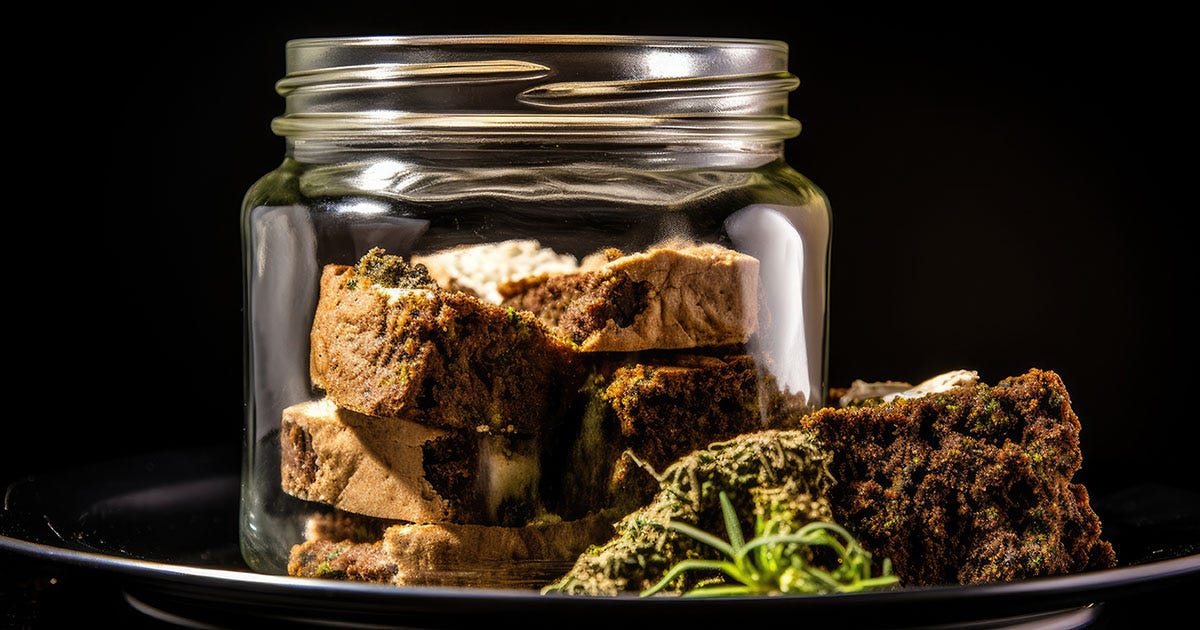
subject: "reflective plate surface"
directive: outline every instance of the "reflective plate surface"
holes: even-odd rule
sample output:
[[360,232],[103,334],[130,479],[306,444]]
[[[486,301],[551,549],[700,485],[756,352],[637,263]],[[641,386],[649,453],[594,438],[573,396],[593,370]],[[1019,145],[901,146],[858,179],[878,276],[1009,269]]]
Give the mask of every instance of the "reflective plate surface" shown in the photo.
[[326,626],[463,628],[502,623],[549,625],[571,628],[626,625],[632,618],[651,623],[739,624],[763,614],[791,616],[809,623],[837,623],[859,628],[988,628],[1001,627],[1074,628],[1089,625],[1106,599],[1196,578],[1200,573],[1200,500],[1193,491],[1169,486],[1140,486],[1091,499],[1123,564],[1111,570],[993,585],[907,588],[894,591],[839,595],[713,599],[548,596],[529,591],[400,587],[258,574],[249,570],[240,556],[237,527],[241,453],[232,448],[160,453],[18,480],[7,486],[0,515],[0,550],[108,574],[119,580],[130,605],[153,617],[199,626],[225,627],[253,623],[291,622]]

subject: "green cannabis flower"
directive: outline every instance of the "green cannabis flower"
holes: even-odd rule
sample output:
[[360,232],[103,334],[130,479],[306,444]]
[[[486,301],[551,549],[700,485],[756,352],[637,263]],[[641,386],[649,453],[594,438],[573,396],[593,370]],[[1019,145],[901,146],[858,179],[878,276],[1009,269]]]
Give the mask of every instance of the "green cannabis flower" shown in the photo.
[[[728,542],[686,523],[671,520],[666,527],[712,547],[726,556],[726,560],[687,559],[675,564],[656,585],[641,592],[643,597],[658,593],[682,573],[693,570],[715,570],[737,582],[707,581],[682,595],[687,597],[835,593],[882,589],[898,584],[898,577],[893,574],[890,559],[884,558],[879,575],[872,576],[872,554],[863,549],[849,532],[835,523],[819,521],[810,522],[794,532],[780,534],[783,523],[776,519],[756,518],[754,538],[747,543],[729,497],[723,490],[719,495]],[[826,569],[818,559],[835,566]]]

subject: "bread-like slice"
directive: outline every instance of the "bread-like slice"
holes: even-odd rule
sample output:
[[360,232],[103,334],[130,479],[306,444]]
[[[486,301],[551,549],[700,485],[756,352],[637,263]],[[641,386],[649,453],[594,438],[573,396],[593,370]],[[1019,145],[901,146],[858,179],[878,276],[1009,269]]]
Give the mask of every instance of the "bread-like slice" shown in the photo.
[[323,540],[311,540],[293,546],[290,553],[288,571],[290,576],[356,581],[376,583],[392,583],[400,568],[384,548],[382,541],[362,542]]
[[664,243],[643,252],[628,254],[612,251],[607,262],[594,269],[590,264],[575,273],[541,276],[502,285],[498,288],[506,306],[537,314],[542,321],[576,343],[582,352],[628,352],[655,349],[682,349],[745,343],[757,329],[759,306],[758,259],[715,244]]
[[328,265],[323,271],[311,335],[310,366],[311,381],[339,406],[372,416],[416,418],[432,426],[506,433],[537,435],[557,421],[567,403],[562,394],[576,389],[584,376],[577,352],[530,314],[490,304],[464,293],[441,290],[425,273],[424,267],[409,265],[399,258],[373,249],[356,266]]
[[829,491],[835,517],[857,535],[864,547],[878,557],[888,557],[905,584],[918,585],[996,582],[1115,567],[1113,546],[1101,539],[1101,521],[1090,505],[1087,489],[1073,479],[1083,463],[1079,440],[1081,426],[1064,383],[1054,371],[1034,369],[994,384],[970,383],[916,397],[903,396],[864,406],[822,409],[802,419],[802,427],[816,433],[831,453],[830,468],[837,482]]
[[325,503],[341,510],[374,517],[425,523],[460,522],[495,524],[525,524],[539,512],[538,495],[540,460],[535,439],[432,427],[409,419],[372,417],[342,408],[327,399],[292,405],[283,411],[281,437],[281,474],[283,491],[300,499]]
[[586,512],[598,505],[614,505],[630,510],[650,499],[659,486],[650,471],[660,471],[679,458],[714,442],[765,429],[793,426],[805,411],[802,398],[779,391],[775,381],[741,348],[725,354],[710,355],[686,352],[647,353],[600,362],[584,388],[585,402],[577,432],[567,434],[566,444],[557,450],[567,457],[562,474],[554,477],[562,483],[555,509],[566,517]]
[[[413,586],[443,586],[510,589],[536,589],[570,567],[577,557],[590,547],[611,537],[619,514],[611,511],[601,511],[579,519],[568,521],[549,520],[520,527],[502,527],[465,524],[394,524],[386,527],[379,539],[367,540],[348,536],[346,522],[334,527],[310,524],[307,539],[291,548],[288,573],[293,576],[351,580]],[[313,519],[324,520],[334,517],[323,515]]]

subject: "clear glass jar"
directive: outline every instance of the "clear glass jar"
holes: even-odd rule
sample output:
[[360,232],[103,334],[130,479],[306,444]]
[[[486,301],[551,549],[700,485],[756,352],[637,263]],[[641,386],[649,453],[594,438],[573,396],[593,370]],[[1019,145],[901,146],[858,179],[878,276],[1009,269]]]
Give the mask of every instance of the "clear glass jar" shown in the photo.
[[[251,186],[243,206],[246,338],[246,435],[240,542],[248,565],[259,572],[432,585],[535,586],[571,563],[528,551],[500,575],[483,575],[443,545],[471,530],[477,549],[506,549],[503,534],[572,523],[630,508],[646,496],[652,474],[686,453],[749,430],[785,426],[825,400],[830,212],[825,194],[785,162],[784,141],[799,134],[800,124],[788,115],[788,95],[799,83],[788,71],[786,43],[766,40],[608,36],[488,36],[305,39],[288,42],[287,75],[276,86],[287,108],[272,124],[288,148],[283,163]],[[402,575],[372,572],[347,560],[346,549],[390,537],[387,548]],[[398,530],[407,523],[424,526],[425,538]],[[406,563],[423,553],[430,557],[418,572]]]

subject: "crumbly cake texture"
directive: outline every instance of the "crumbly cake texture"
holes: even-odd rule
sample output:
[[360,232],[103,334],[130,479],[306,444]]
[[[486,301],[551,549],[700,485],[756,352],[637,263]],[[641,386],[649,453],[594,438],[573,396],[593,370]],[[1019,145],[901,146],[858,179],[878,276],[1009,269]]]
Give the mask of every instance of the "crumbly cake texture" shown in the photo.
[[824,408],[804,418],[801,426],[816,433],[832,454],[830,468],[837,483],[828,490],[834,516],[857,536],[864,547],[878,556],[891,558],[896,572],[907,585],[969,584],[1007,581],[1114,567],[1117,561],[1112,546],[1101,538],[1101,522],[1091,506],[1086,488],[1072,480],[1082,465],[1079,437],[1081,426],[1061,377],[1051,371],[1033,369],[1024,374],[1003,379],[993,386],[978,383],[920,397],[842,409]]
[[403,522],[394,520],[378,518],[336,510],[330,510],[309,515],[305,522],[304,541],[320,540],[338,542],[347,541],[356,543],[380,541],[386,528]]
[[610,537],[619,514],[605,510],[577,520],[539,522],[523,527],[501,527],[466,524],[386,524],[381,531],[379,522],[340,515],[315,515],[308,520],[306,540],[291,548],[288,575],[415,586],[441,586],[514,589],[538,588],[564,571],[588,548]]
[[661,469],[690,452],[743,433],[758,431],[779,424],[783,419],[769,417],[760,392],[760,380],[765,380],[752,356],[745,354],[718,356],[685,354],[654,357],[617,368],[601,396],[614,412],[625,446],[657,469]]
[[500,285],[499,290],[506,306],[535,313],[546,324],[577,344],[582,352],[626,352],[656,349],[682,349],[745,343],[757,329],[759,308],[758,259],[715,244],[665,244],[630,255],[610,250],[605,264],[573,273],[551,275]]
[[[543,592],[582,595],[612,595],[643,590],[660,579],[668,568],[684,558],[718,559],[686,538],[666,531],[664,523],[673,518],[711,532],[725,532],[713,499],[719,489],[729,492],[740,514],[782,513],[761,498],[790,497],[796,528],[817,519],[843,524],[875,558],[889,558],[902,585],[913,586],[1001,582],[1115,567],[1113,546],[1100,537],[1101,523],[1090,505],[1085,487],[1072,481],[1082,462],[1079,441],[1080,424],[1061,379],[1053,372],[1034,369],[991,386],[974,382],[921,396],[869,401],[860,406],[822,409],[800,419],[800,428],[744,434],[681,458],[660,477],[661,488],[648,505],[629,514],[618,525],[618,536],[582,555],[570,572],[544,587]],[[681,577],[669,589],[679,592],[696,586]],[[795,509],[798,498],[808,502],[809,509]]]
[[620,506],[628,511],[645,504],[659,488],[653,474],[691,452],[744,433],[793,425],[798,421],[799,413],[778,400],[788,395],[778,391],[769,375],[764,375],[751,356],[735,349],[732,353],[709,355],[684,352],[645,354],[597,367],[584,387],[586,400],[577,433],[568,434],[568,444],[558,449],[568,455],[562,474],[554,477],[566,490],[556,508],[566,516],[582,514],[598,505]]
[[289,575],[296,577],[307,577],[378,583],[393,583],[400,568],[384,548],[382,541],[356,543],[348,540],[342,541],[316,540],[303,542],[293,546],[290,553],[288,568]]
[[[543,587],[542,592],[576,595],[609,596],[641,591],[657,583],[676,562],[685,558],[721,560],[717,552],[690,537],[666,528],[668,521],[682,521],[723,537],[726,530],[719,501],[719,493],[727,492],[744,532],[754,532],[754,518],[778,518],[784,523],[794,523],[796,529],[815,520],[831,520],[831,508],[825,494],[833,480],[827,467],[828,454],[810,432],[795,430],[767,430],[742,435],[687,454],[666,468],[659,477],[659,490],[645,506],[627,514],[617,523],[614,535],[580,555],[571,569]],[[681,592],[697,586],[697,573],[677,577],[666,592]],[[784,526],[779,533],[794,531]]]
[[356,266],[328,265],[323,269],[318,302],[311,334],[310,365],[311,381],[339,406],[367,415],[387,417],[414,417],[431,426],[536,435],[558,420],[566,405],[562,391],[574,391],[584,378],[577,352],[530,314],[486,303],[471,295],[438,289],[422,266],[411,266],[399,258],[374,249]]
[[541,509],[537,494],[540,461],[536,439],[438,428],[401,418],[372,417],[336,406],[330,399],[324,399],[290,406],[283,411],[281,437],[281,481],[283,490],[296,498],[324,503],[344,511],[380,518],[432,523],[453,522],[518,525],[530,521]]

